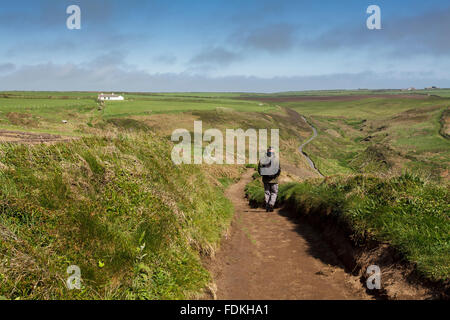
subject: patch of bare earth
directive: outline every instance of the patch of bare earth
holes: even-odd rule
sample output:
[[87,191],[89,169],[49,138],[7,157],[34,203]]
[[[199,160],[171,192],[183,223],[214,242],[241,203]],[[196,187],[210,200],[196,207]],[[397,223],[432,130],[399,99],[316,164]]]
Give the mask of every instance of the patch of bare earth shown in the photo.
[[31,127],[37,127],[38,125],[38,121],[30,114],[18,113],[14,112],[10,112],[5,115],[8,119],[13,125]]
[[338,138],[342,138],[342,137],[336,130],[332,129],[328,129],[324,131],[333,137]]
[[17,131],[0,130],[0,143],[14,143],[37,144],[46,143],[48,144],[60,142],[68,142],[74,139],[73,138],[60,136],[61,135],[57,135],[42,133],[37,133]]

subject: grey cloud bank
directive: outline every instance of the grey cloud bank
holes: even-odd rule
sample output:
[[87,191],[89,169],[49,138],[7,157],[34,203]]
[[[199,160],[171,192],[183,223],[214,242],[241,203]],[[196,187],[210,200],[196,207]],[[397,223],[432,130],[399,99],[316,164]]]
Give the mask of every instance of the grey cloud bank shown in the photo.
[[176,63],[178,59],[177,58],[177,57],[171,54],[165,54],[163,55],[155,56],[153,60],[156,62],[167,65],[172,65]]
[[9,72],[15,70],[15,68],[16,68],[14,64],[10,63],[6,63],[4,64],[0,64],[0,74],[2,73]]
[[[56,38],[40,43],[38,39],[4,48],[4,61],[0,61],[0,90],[56,90],[141,91],[226,91],[269,92],[299,90],[334,89],[427,87],[433,85],[450,88],[450,75],[445,73],[450,53],[450,7],[439,11],[427,12],[416,16],[382,20],[383,30],[370,31],[363,25],[343,25],[339,28],[310,35],[297,25],[285,23],[275,23],[254,18],[251,25],[244,25],[242,21],[220,39],[210,39],[201,45],[194,46],[187,56],[167,49],[167,53],[154,51],[146,60],[158,63],[146,67],[145,62],[133,57],[127,59],[135,48],[149,44],[152,36],[148,31],[132,33],[128,30],[114,30],[107,32],[95,28],[88,33],[74,33],[71,38]],[[97,18],[107,22],[113,15],[111,8],[104,13],[101,9],[106,0],[102,0],[92,4],[85,22],[88,25]],[[292,76],[276,76],[264,78],[250,75],[260,74],[258,68],[270,70],[268,75],[281,75],[289,63],[299,71]],[[233,76],[210,76],[215,70],[219,74],[237,74]],[[167,73],[167,66],[172,66],[178,73]],[[48,62],[54,57],[64,57],[57,63]],[[61,23],[48,18],[46,23]],[[81,47],[77,45],[82,39],[86,40]],[[44,4],[50,5],[53,1],[43,0]],[[251,65],[255,59],[259,63],[256,67]],[[90,52],[89,57],[77,53]],[[332,72],[327,68],[337,66]],[[301,71],[302,64],[308,71]],[[11,27],[21,21],[14,21]],[[111,51],[110,43],[115,43]],[[82,59],[91,59],[84,63]],[[387,73],[380,70],[392,70]]]
[[271,92],[303,90],[369,88],[373,89],[390,88],[402,88],[413,86],[420,88],[432,85],[443,87],[450,87],[450,77],[438,79],[432,74],[414,73],[391,73],[379,74],[371,72],[333,74],[327,75],[265,78],[241,76],[211,77],[186,73],[165,73],[153,74],[135,69],[126,69],[114,66],[107,63],[101,68],[95,68],[89,63],[81,65],[48,63],[36,65],[16,67],[10,64],[0,64],[0,90],[49,90],[72,91],[146,91],[150,92],[199,91]]
[[268,25],[250,30],[239,30],[230,37],[230,41],[235,42],[245,48],[255,49],[272,53],[278,53],[283,51],[292,49],[295,45],[295,34],[296,28],[292,24],[281,23],[280,24]]
[[420,54],[445,55],[450,55],[450,37],[447,30],[450,30],[450,7],[439,11],[427,12],[417,16],[394,19],[383,19],[382,26],[382,30],[370,31],[362,26],[357,27],[345,25],[333,30],[324,33],[312,39],[304,38],[301,42],[304,47],[313,50],[321,50],[360,49],[374,49],[378,51],[384,51],[393,54],[403,56],[408,56]]
[[217,66],[226,66],[232,63],[241,59],[241,57],[239,54],[222,47],[215,47],[211,48],[208,48],[201,52],[195,56],[190,60],[190,64],[199,65],[212,66],[210,67]]

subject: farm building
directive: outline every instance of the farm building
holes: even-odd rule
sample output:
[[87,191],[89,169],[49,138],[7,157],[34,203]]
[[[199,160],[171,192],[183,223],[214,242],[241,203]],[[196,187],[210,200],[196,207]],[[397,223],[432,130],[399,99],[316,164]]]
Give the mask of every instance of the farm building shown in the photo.
[[104,94],[102,93],[98,95],[98,100],[103,101],[123,101],[124,99],[124,97],[120,95],[115,95],[114,93],[110,94]]

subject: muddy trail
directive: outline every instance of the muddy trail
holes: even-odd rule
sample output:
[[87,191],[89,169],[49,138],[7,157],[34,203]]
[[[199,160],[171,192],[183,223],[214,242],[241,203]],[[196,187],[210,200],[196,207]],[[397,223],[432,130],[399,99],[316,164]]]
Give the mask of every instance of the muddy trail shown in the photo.
[[235,214],[230,233],[222,242],[222,247],[209,267],[215,281],[214,298],[235,300],[239,299],[248,300],[258,299],[265,300],[287,300],[308,299],[317,300],[328,299],[332,300],[351,299],[372,299],[366,294],[358,277],[347,274],[342,265],[332,251],[316,232],[308,225],[297,221],[279,209],[267,214],[263,209],[250,208],[244,196],[244,187],[251,179],[252,172],[248,170],[237,184],[230,187],[227,191],[227,196],[233,203],[235,210]]

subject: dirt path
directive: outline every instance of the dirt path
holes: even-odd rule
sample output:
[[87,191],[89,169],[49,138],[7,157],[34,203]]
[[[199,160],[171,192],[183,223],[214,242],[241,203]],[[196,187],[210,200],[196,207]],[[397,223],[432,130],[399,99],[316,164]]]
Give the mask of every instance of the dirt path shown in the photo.
[[371,299],[365,293],[358,278],[348,275],[343,269],[336,257],[315,231],[307,225],[299,224],[282,212],[278,210],[272,213],[267,213],[261,209],[251,209],[244,197],[244,187],[250,180],[253,172],[248,171],[238,183],[230,187],[227,191],[227,196],[233,202],[235,209],[235,215],[230,234],[222,241],[222,246],[210,268],[217,286],[216,299],[258,299],[281,300],[308,299]]
[[74,138],[59,136],[61,135],[56,135],[44,133],[37,133],[18,131],[5,130],[1,129],[0,132],[0,143],[6,142],[9,143],[14,143],[37,144],[44,143],[48,144],[60,142],[68,142],[73,140]]

